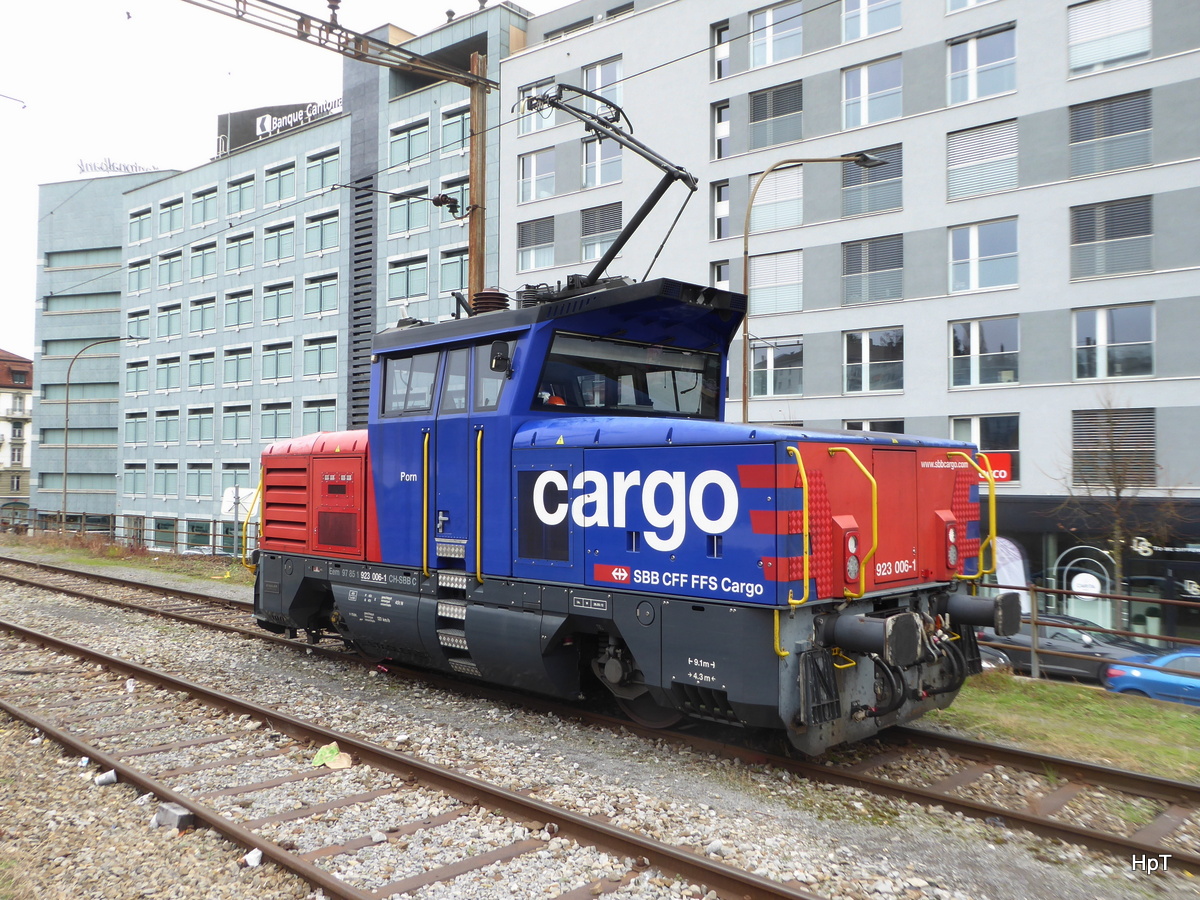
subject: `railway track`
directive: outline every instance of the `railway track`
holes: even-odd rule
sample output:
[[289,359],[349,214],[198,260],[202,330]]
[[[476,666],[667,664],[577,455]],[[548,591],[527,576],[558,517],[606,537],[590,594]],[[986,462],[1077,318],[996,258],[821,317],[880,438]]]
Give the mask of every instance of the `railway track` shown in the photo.
[[[609,727],[621,727],[653,739],[678,741],[702,752],[773,766],[813,781],[849,786],[872,793],[959,813],[1002,827],[1019,829],[1110,853],[1124,859],[1167,857],[1173,868],[1200,875],[1200,786],[1016,749],[996,746],[913,729],[896,729],[883,733],[879,743],[858,745],[837,757],[816,761],[798,760],[700,736],[693,729],[672,733],[640,728],[628,722],[483,688],[480,693]],[[272,638],[249,625],[248,633]],[[1,569],[0,577],[11,577]]]

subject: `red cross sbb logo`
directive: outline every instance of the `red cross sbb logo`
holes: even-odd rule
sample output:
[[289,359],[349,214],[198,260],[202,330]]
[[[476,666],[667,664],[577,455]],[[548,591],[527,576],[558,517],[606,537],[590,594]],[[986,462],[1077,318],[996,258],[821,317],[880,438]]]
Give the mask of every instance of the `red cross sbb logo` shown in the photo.
[[624,584],[630,583],[631,578],[631,574],[629,569],[623,566],[615,566],[609,565],[595,564],[594,567],[593,577],[595,581],[603,581]]

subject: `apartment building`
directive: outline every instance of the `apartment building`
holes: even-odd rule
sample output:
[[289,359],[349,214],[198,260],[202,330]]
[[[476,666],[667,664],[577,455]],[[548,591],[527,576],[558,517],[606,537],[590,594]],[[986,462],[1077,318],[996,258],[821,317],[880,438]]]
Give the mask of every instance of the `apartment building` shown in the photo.
[[29,446],[32,415],[32,361],[12,353],[0,349],[0,530],[23,529],[28,525],[29,493]]
[[[855,0],[765,4],[709,0],[624,4],[587,0],[529,21],[529,46],[501,65],[506,105],[561,84],[584,87],[620,105],[640,140],[698,177],[700,187],[679,215],[687,190],[674,186],[610,268],[610,274],[670,276],[748,290],[751,316],[730,368],[728,419],[962,437],[993,453],[1000,532],[1022,543],[1039,575],[1108,571],[1106,538],[1094,515],[1119,481],[1138,529],[1168,520],[1169,539],[1134,532],[1153,552],[1132,559],[1196,564],[1200,516],[1200,361],[1197,354],[1200,245],[1194,238],[1200,175],[1200,18],[1187,0]],[[589,266],[662,176],[658,168],[607,141],[598,143],[572,117],[537,111],[502,129],[504,284],[554,282]],[[812,161],[864,154],[883,165]]]

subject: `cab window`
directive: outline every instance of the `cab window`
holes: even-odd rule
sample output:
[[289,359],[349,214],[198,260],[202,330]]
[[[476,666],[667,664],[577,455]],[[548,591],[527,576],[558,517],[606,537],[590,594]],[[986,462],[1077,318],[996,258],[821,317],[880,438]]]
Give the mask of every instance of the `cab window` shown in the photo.
[[382,413],[386,416],[394,416],[408,413],[431,410],[433,401],[439,358],[440,354],[435,351],[408,356],[389,358],[385,361],[383,395],[384,399]]

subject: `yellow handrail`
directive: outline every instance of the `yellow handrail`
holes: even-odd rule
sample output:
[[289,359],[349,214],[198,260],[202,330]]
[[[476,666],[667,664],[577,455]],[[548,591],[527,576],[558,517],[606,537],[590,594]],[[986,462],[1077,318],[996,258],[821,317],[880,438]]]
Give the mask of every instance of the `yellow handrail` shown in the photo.
[[[247,555],[248,531],[251,517],[249,511],[243,523],[242,536],[242,547],[240,561],[241,565],[253,574],[256,574],[257,565],[247,563]],[[256,502],[260,499],[263,489],[265,470],[260,468],[260,478],[253,497],[252,497],[249,507],[253,511]],[[262,520],[261,508],[259,514],[260,524]]]
[[430,432],[426,431],[423,444],[423,489],[422,522],[422,569],[424,577],[429,577],[431,574],[428,563],[429,549],[429,454]]
[[984,555],[987,548],[994,543],[997,528],[996,524],[995,479],[989,459],[985,453],[976,454],[987,466],[986,470],[980,467],[970,455],[962,451],[948,451],[948,457],[962,457],[981,475],[988,481],[989,489],[989,532],[987,538],[981,541],[978,554],[978,573],[974,575],[956,575],[957,579],[971,581],[979,579],[984,575],[994,573],[996,569],[995,549],[992,547],[992,564],[990,568],[984,567]]
[[802,530],[803,570],[804,585],[802,598],[798,601],[794,599],[789,591],[788,604],[794,608],[804,604],[808,601],[810,592],[810,581],[809,510],[809,485],[806,471],[799,449],[789,446],[786,452],[795,458],[801,480],[803,492]]
[[774,609],[774,651],[779,658],[785,658],[790,655],[790,652],[784,649],[780,642],[780,608]]
[[849,599],[857,599],[863,597],[866,591],[865,584],[865,575],[869,564],[877,550],[878,538],[878,486],[875,478],[852,450],[847,447],[830,447],[828,451],[831,457],[838,452],[847,453],[855,464],[869,481],[871,486],[872,542],[870,549],[863,559],[860,567],[859,578],[859,592],[855,593],[848,589],[844,589],[844,596]]
[[482,453],[483,429],[479,428],[477,433],[476,454],[476,497],[475,524],[476,537],[475,541],[476,577],[477,583],[482,584],[484,580],[482,573]]

